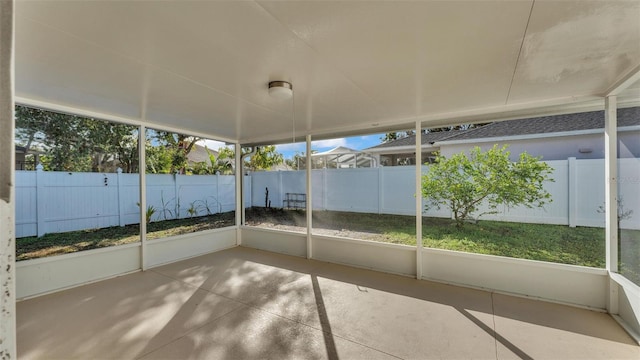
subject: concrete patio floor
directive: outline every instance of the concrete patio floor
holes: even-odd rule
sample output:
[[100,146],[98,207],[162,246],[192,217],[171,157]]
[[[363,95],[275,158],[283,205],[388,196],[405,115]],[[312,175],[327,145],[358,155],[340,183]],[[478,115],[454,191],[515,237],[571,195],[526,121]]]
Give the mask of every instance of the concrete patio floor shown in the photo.
[[339,359],[462,359],[640,359],[640,348],[609,315],[571,307],[436,283],[239,247],[104,281],[24,301],[18,303],[17,332],[19,358],[93,359],[100,358],[129,359]]

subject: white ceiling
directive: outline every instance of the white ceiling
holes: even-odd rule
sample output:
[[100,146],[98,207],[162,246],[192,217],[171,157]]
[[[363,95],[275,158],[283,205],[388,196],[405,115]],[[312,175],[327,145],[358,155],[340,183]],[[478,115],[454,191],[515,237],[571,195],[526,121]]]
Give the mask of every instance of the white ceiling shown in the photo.
[[[16,1],[16,94],[23,103],[38,104],[60,109],[70,107],[109,118],[171,128],[244,143],[281,141],[310,134],[325,138],[357,132],[372,132],[408,126],[420,118],[424,126],[529,115],[540,112],[592,109],[617,82],[640,69],[640,1],[480,1],[422,2],[154,1]],[[279,101],[268,97],[267,85],[270,80],[285,80],[294,83],[294,101]],[[295,131],[291,112],[295,105]]]

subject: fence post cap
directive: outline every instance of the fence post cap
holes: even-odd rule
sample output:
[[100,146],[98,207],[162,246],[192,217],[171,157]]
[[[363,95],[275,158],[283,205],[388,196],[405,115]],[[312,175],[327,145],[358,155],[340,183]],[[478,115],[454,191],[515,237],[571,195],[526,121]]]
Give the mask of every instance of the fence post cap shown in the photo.
[[36,167],[36,170],[39,171],[43,171],[44,168],[42,164],[38,164]]
[[116,170],[117,173],[120,174],[123,172],[122,168],[118,167]]

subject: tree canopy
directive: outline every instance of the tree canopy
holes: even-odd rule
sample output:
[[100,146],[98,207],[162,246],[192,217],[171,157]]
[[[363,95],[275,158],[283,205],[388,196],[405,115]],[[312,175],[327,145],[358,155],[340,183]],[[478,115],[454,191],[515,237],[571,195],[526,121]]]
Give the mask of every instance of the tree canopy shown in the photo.
[[[526,153],[520,154],[518,162],[511,162],[509,158],[510,154],[507,150],[507,145],[499,149],[496,144],[493,148],[483,152],[479,147],[472,148],[468,157],[464,152],[446,158],[440,155],[435,158],[435,163],[430,165],[428,173],[422,177],[422,195],[427,201],[427,208],[432,207],[439,208],[444,205],[451,210],[458,227],[462,227],[471,216],[479,217],[485,214],[495,213],[498,205],[513,206],[522,205],[530,208],[535,207],[542,207],[547,203],[552,201],[551,196],[544,188],[544,182],[553,181],[550,177],[552,170],[549,165]],[[487,207],[487,211],[480,213],[476,213],[484,203]]]
[[391,132],[387,133],[382,137],[379,139],[384,143],[392,141],[406,137],[415,135],[415,131],[411,130],[406,130],[408,131],[395,132]]
[[[232,174],[235,160],[235,150],[229,147],[223,147],[218,150],[217,157],[207,149],[209,158],[207,162],[194,163],[187,171],[195,174],[214,174],[218,172],[221,174]],[[244,170],[252,171],[269,170],[275,166],[283,163],[283,155],[277,152],[275,146],[260,146],[256,148],[256,153],[251,156],[244,159]],[[243,148],[242,153],[246,155],[250,153],[253,148]]]
[[[284,160],[283,155],[277,152],[275,145],[270,145],[266,146],[258,146],[255,154],[245,159],[244,164],[244,169],[250,171],[265,170],[269,170],[273,167],[277,165],[282,164]],[[243,154],[247,153],[251,150],[247,149],[243,149]]]
[[45,110],[26,107],[17,105],[15,113],[16,119],[15,139],[17,144],[23,146],[28,150],[37,150],[43,153],[40,160],[46,170],[59,171],[92,171],[97,172],[110,171],[116,161],[126,171],[137,171],[137,127],[129,125],[118,124],[96,119],[53,112]]
[[[16,125],[15,136],[16,144],[25,147],[27,151],[36,150],[41,153],[40,158],[45,170],[54,171],[97,172],[111,172],[120,166],[124,172],[138,172],[138,130],[136,126],[115,123],[92,118],[60,113],[17,105],[16,110]],[[234,149],[227,147],[220,148],[217,154],[207,149],[208,161],[194,163],[189,160],[189,155],[202,139],[194,136],[159,130],[148,129],[145,137],[146,163],[146,171],[150,173],[213,174],[217,172],[224,174],[232,174],[235,155]],[[278,153],[275,146],[257,146],[256,153],[244,160],[244,168],[251,171],[268,170],[284,161],[282,154]],[[245,148],[243,154],[249,153],[251,149]]]
[[199,162],[194,164],[189,168],[189,172],[193,174],[203,175],[206,174],[215,174],[230,175],[234,173],[234,166],[233,166],[235,154],[234,150],[228,147],[224,147],[219,149],[217,157],[214,153],[207,148],[205,148],[209,157],[207,162]]
[[[290,168],[297,170],[306,170],[307,166],[306,152],[300,152],[296,151],[296,152],[291,159],[286,159],[285,162]],[[311,164],[313,169],[318,166],[318,161],[314,161],[312,160]],[[317,153],[317,150],[311,150],[311,154]]]
[[146,165],[148,173],[156,173],[187,174],[189,165],[188,155],[201,139],[197,137],[176,133],[158,130],[147,130],[146,139]]

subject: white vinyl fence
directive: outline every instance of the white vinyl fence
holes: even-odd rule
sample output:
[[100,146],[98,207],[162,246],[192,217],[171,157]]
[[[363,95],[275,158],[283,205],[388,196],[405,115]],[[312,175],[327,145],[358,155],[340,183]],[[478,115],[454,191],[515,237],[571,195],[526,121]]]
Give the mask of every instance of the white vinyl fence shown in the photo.
[[[16,171],[16,237],[42,235],[47,233],[126,225],[139,222],[138,192],[139,174],[77,173],[34,171]],[[408,215],[415,215],[415,166],[344,169],[312,170],[312,202],[314,210],[325,210]],[[604,227],[604,214],[597,212],[604,203],[604,160],[578,160],[572,159],[547,162],[555,169],[552,177],[556,180],[545,185],[554,200],[543,209],[520,207],[500,209],[500,213],[481,217],[488,220],[598,227]],[[190,217],[235,210],[235,176],[215,175],[180,175],[148,174],[147,179],[147,204],[156,210],[151,221]],[[278,171],[274,172],[254,172],[245,177],[245,206],[265,206],[265,190],[269,188],[269,199],[272,207],[282,207],[287,193],[305,194],[305,171]],[[618,161],[619,173],[619,193],[626,210],[632,210],[631,218],[621,221],[621,228],[640,229],[640,161],[636,159],[622,159]],[[424,216],[451,217],[450,210],[444,208],[425,210]],[[196,210],[195,214],[188,213],[190,208]],[[429,167],[423,166],[424,174]]]
[[[315,210],[325,210],[407,215],[415,215],[415,166],[401,166],[396,167],[361,168],[353,169],[324,169],[312,171],[312,205]],[[599,212],[599,207],[604,205],[604,160],[598,159],[578,160],[571,158],[567,160],[550,161],[546,162],[554,169],[552,177],[555,181],[547,183],[545,187],[554,200],[543,208],[529,208],[522,206],[509,208],[502,206],[497,214],[485,215],[481,219],[517,222],[553,224],[576,226],[604,227],[605,215]],[[305,193],[305,171],[280,171],[276,172],[251,172],[251,206],[265,206],[265,189],[269,188],[269,198],[272,207],[282,207],[287,193]],[[631,217],[621,222],[621,227],[628,229],[640,229],[640,159],[620,159],[618,163],[619,171],[619,193],[625,209],[634,211]],[[424,216],[441,217],[451,217],[451,212],[446,208],[437,209],[433,208],[424,212]],[[423,173],[428,173],[428,166],[423,166]]]
[[[51,233],[126,225],[139,223],[139,174],[115,173],[87,173],[39,171],[16,171],[16,237],[39,236]],[[195,176],[164,174],[148,174],[147,179],[147,206],[156,209],[150,220],[155,221],[206,215],[235,210],[235,175],[199,175]]]

